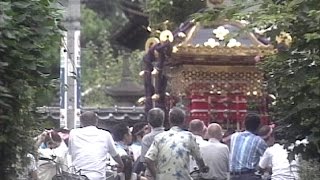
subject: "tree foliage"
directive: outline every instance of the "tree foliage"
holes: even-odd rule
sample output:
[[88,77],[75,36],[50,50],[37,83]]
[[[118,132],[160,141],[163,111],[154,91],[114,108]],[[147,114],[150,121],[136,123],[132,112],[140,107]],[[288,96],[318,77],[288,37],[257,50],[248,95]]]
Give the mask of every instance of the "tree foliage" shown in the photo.
[[314,151],[308,151],[308,155],[319,157],[320,151],[320,118],[320,55],[319,51],[320,45],[320,30],[319,26],[320,20],[320,3],[316,0],[310,0],[306,1],[296,0],[291,0],[278,3],[271,2],[262,4],[260,10],[252,14],[252,22],[256,22],[256,26],[268,26],[272,25],[277,27],[268,33],[270,37],[274,37],[282,31],[291,34],[294,43],[288,49],[268,58],[262,63],[262,67],[266,73],[269,91],[276,96],[276,103],[273,110],[274,119],[283,127],[282,132],[284,132],[288,141],[293,142],[297,139],[302,139],[307,137],[311,143],[309,147]]
[[148,0],[147,3],[145,12],[146,11],[147,12],[149,16],[149,20],[150,24],[152,27],[157,26],[161,23],[167,20],[169,20],[171,27],[168,28],[174,28],[178,26],[178,25],[188,19],[188,16],[196,12],[205,7],[206,1],[196,0]]
[[17,165],[20,159],[26,157],[26,153],[31,151],[31,143],[32,131],[36,122],[36,117],[34,114],[35,107],[39,105],[36,96],[52,86],[52,77],[50,76],[51,68],[49,67],[58,53],[60,49],[53,50],[53,47],[59,47],[60,40],[61,36],[57,24],[57,19],[61,18],[57,10],[52,6],[52,2],[47,0],[32,0],[26,1],[22,0],[10,1],[5,0],[0,2],[0,74],[0,150],[1,163],[0,168],[0,173],[3,179],[16,179],[15,176],[19,168]]
[[112,49],[110,41],[112,30],[111,25],[112,19],[99,17],[93,10],[83,7],[82,10],[82,22],[83,30],[82,39],[85,39],[85,44],[82,50],[82,82],[83,94],[82,101],[84,106],[113,106],[114,102],[113,99],[105,94],[105,90],[106,86],[111,86],[120,82],[121,76],[123,59],[127,58],[133,75],[133,81],[141,82],[138,76],[140,69],[140,62],[142,58],[142,52],[137,50],[138,51],[129,52],[125,50],[117,49]]
[[85,45],[86,44],[90,41],[97,43],[98,40],[99,42],[99,35],[101,32],[102,31],[109,31],[112,27],[112,22],[99,16],[95,11],[90,9],[83,5],[81,8],[81,23],[82,29],[81,33],[82,33],[81,39],[81,43]]

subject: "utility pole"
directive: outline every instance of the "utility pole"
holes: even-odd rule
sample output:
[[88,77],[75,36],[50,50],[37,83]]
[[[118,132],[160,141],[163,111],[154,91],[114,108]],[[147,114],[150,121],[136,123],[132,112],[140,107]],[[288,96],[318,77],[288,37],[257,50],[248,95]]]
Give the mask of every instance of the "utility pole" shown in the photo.
[[66,11],[64,19],[64,25],[67,30],[64,35],[61,51],[60,80],[60,127],[66,127],[70,130],[79,126],[80,106],[81,101],[80,82],[80,75],[81,71],[80,64],[80,0],[68,0]]

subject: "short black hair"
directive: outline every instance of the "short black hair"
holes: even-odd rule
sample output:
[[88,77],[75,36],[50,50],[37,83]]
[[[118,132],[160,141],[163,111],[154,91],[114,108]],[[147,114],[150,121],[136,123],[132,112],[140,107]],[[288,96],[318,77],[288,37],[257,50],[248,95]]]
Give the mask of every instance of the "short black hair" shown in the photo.
[[268,135],[269,131],[270,133],[271,127],[268,125],[264,125],[257,130],[257,135],[260,136],[264,136]]
[[185,112],[181,109],[177,107],[174,107],[170,110],[169,115],[169,120],[172,126],[173,125],[183,125],[185,120]]
[[47,142],[51,141],[56,142],[60,142],[58,143],[62,142],[62,138],[61,137],[58,133],[59,132],[57,132],[53,130],[49,132],[48,135],[47,134],[44,141]]
[[132,135],[136,136],[141,135],[139,136],[143,136],[144,132],[145,131],[143,131],[145,127],[148,123],[146,122],[137,122],[139,123],[135,123],[133,126],[132,131]]
[[257,114],[253,113],[249,113],[245,118],[245,126],[246,130],[247,130],[254,133],[257,131],[260,126],[261,121],[260,120],[260,116]]
[[135,123],[133,126],[132,131],[132,142],[138,141],[137,140],[137,136],[139,136],[143,137],[143,136],[145,132],[144,130],[147,124],[148,126],[148,123],[146,122],[137,122],[139,123]]
[[114,125],[111,131],[114,139],[114,141],[122,141],[124,138],[125,134],[128,134],[130,130],[127,124],[123,123],[118,123],[120,124],[116,124],[115,127]]
[[150,109],[147,115],[147,119],[150,125],[154,128],[163,126],[163,122],[164,122],[165,115],[163,110],[159,108],[152,108],[154,109]]

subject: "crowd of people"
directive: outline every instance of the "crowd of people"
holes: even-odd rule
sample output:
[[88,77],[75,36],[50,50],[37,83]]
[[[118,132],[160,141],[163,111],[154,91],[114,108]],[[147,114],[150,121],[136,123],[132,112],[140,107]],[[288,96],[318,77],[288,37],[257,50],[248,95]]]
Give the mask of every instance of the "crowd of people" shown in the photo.
[[[174,107],[170,110],[169,115],[170,129],[165,130],[164,125],[165,113],[160,108],[152,108],[147,115],[147,122],[137,123],[131,128],[124,123],[120,123],[111,128],[110,132],[97,128],[98,118],[94,112],[84,112],[80,117],[81,128],[74,129],[69,132],[51,130],[47,130],[35,138],[35,145],[38,150],[37,156],[27,155],[31,160],[28,170],[33,180],[50,180],[56,175],[57,165],[64,171],[76,170],[76,172],[86,176],[90,180],[106,180],[106,172],[112,167],[116,167],[115,175],[116,179],[123,180],[192,180],[191,172],[199,172],[199,180],[256,180],[264,178],[274,180],[298,180],[298,165],[296,161],[289,162],[287,152],[283,145],[278,142],[278,138],[273,126],[261,126],[260,117],[256,114],[248,114],[244,121],[245,130],[227,134],[218,123],[212,123],[207,126],[201,120],[197,119],[190,121],[187,129],[185,125],[185,113],[182,109]],[[54,161],[43,160],[47,158],[54,158]]]

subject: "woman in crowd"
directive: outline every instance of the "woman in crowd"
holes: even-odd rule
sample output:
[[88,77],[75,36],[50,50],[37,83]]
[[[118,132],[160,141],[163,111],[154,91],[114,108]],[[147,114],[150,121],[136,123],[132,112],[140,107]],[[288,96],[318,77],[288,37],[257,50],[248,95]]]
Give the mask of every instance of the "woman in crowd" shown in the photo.
[[[67,169],[67,155],[68,149],[66,145],[60,136],[56,131],[52,130],[45,130],[45,131],[41,133],[37,138],[36,136],[36,141],[35,145],[38,150],[38,170],[37,168],[38,174],[38,178],[42,180],[51,180],[54,175],[56,175],[57,171],[57,166],[62,169],[65,170]],[[55,161],[42,160],[40,160],[44,158],[48,159],[52,159]]]
[[273,132],[274,126],[275,128],[274,124],[270,125],[265,125],[260,128],[257,133],[257,135],[261,137],[266,142],[268,146],[271,146],[272,144],[272,142],[270,142],[270,138]]
[[131,146],[130,146],[133,153],[134,160],[135,162],[140,155],[141,153],[141,142],[144,135],[150,132],[148,125],[146,122],[141,122],[134,124],[134,125],[132,129],[132,142]]

